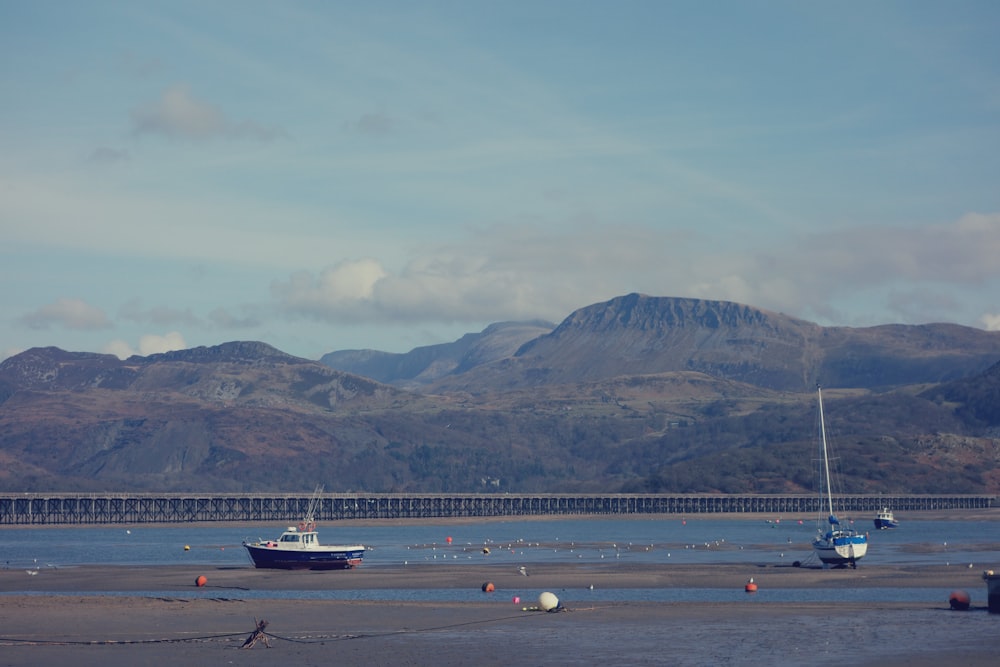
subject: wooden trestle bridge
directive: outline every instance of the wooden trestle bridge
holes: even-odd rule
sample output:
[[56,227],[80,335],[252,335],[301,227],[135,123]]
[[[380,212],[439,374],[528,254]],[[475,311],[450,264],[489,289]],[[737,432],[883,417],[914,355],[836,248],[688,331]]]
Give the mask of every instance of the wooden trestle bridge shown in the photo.
[[[351,494],[321,494],[315,518],[321,520],[468,517],[515,517],[553,515],[631,515],[654,514],[749,513],[789,514],[820,513],[820,499],[813,495],[634,494]],[[298,520],[307,512],[313,494],[161,494],[121,493],[112,494],[0,493],[0,525],[121,524],[199,522],[268,522]],[[834,497],[838,512],[856,516],[888,507],[896,511],[947,510],[976,510],[1000,506],[997,496],[981,495],[846,495]]]

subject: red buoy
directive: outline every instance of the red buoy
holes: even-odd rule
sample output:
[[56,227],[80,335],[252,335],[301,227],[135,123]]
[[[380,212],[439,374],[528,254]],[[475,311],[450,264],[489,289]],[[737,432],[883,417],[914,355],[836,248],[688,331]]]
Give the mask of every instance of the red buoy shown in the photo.
[[756,592],[758,588],[757,584],[754,581],[752,577],[751,577],[745,586],[745,592],[750,593]]
[[485,592],[492,592],[496,589],[495,588],[494,584],[491,582],[487,582],[482,585],[482,591]]
[[968,610],[970,606],[970,595],[965,591],[957,590],[951,592],[949,596],[949,601],[950,607],[954,610]]
[[207,581],[207,577],[203,575],[199,575],[196,580],[195,583],[197,587],[203,587],[206,585]]

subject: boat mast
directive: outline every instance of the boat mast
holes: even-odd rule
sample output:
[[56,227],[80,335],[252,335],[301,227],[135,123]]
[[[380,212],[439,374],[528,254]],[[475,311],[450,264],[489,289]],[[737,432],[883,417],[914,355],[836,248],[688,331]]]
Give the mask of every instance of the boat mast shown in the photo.
[[829,513],[829,517],[833,518],[834,514],[833,507],[829,465],[827,449],[827,441],[825,431],[825,425],[822,398],[821,386],[817,385],[821,439],[823,455],[825,478]]

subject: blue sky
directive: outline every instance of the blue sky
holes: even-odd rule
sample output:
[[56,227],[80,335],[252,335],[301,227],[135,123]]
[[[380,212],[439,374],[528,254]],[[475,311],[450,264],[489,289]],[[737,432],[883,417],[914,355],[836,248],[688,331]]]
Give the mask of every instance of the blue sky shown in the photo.
[[0,0],[0,359],[36,345],[123,355],[258,339],[294,355],[316,358],[331,350],[369,348],[398,352],[455,338],[499,321],[541,318],[558,322],[575,309],[631,292],[735,301],[829,325],[950,322],[1000,331],[1000,2],[617,1],[459,2],[212,1],[76,2]]

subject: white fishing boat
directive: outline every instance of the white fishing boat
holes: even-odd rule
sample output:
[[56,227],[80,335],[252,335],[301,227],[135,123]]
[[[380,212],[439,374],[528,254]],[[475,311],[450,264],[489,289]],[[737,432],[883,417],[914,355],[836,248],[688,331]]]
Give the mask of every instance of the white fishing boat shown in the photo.
[[878,511],[874,520],[875,527],[881,530],[895,528],[898,526],[898,520],[895,518],[892,510],[888,508],[883,508]]
[[842,526],[834,510],[828,449],[823,408],[821,387],[817,387],[819,411],[820,440],[822,449],[823,481],[821,485],[821,504],[825,504],[827,516],[825,528],[822,523],[813,542],[815,553],[824,564],[840,567],[856,567],[856,562],[867,554],[867,536],[849,527]]
[[256,568],[330,570],[349,569],[359,566],[362,562],[366,548],[362,545],[321,545],[316,530],[315,516],[317,511],[322,487],[316,490],[305,517],[295,526],[290,526],[275,540],[261,540],[242,543]]

